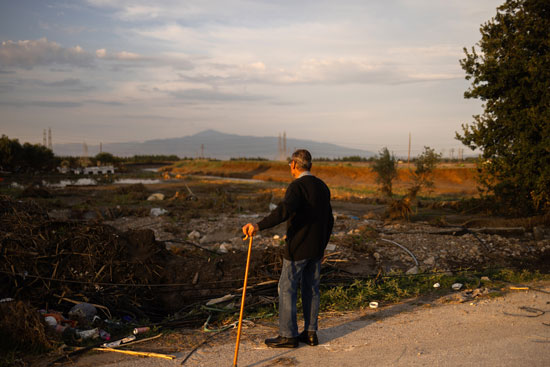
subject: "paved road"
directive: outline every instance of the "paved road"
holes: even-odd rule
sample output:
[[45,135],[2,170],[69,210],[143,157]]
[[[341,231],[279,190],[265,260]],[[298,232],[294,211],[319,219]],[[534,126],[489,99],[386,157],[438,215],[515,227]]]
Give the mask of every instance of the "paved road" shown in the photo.
[[[244,330],[239,353],[239,366],[340,366],[344,367],[367,366],[515,366],[550,366],[550,294],[531,290],[509,292],[503,297],[477,299],[471,302],[459,303],[447,303],[440,300],[423,301],[413,300],[402,304],[356,313],[321,321],[321,329],[319,333],[320,346],[312,347],[301,344],[298,349],[267,349],[263,343],[263,338],[274,336],[276,330],[260,326]],[[236,333],[229,332],[193,353],[183,366],[232,366]],[[181,351],[175,360],[169,361],[153,358],[142,358],[119,356],[90,355],[80,359],[75,366],[180,366],[188,351]],[[539,316],[520,307],[529,307],[547,312]],[[541,289],[550,292],[550,282],[536,285]]]

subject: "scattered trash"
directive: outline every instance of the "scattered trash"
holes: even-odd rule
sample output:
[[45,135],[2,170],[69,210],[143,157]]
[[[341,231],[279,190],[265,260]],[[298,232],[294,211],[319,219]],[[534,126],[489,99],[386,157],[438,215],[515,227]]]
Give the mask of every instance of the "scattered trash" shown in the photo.
[[277,205],[273,203],[270,203],[269,206],[269,210],[272,211],[277,208]]
[[147,199],[149,201],[161,201],[165,199],[165,195],[161,193],[153,193],[155,194],[151,194]]
[[463,285],[464,284],[459,283],[455,283],[451,286],[453,290],[457,291],[461,289]]
[[235,296],[231,294],[228,294],[224,296],[219,298],[209,300],[206,304],[208,306],[209,306],[232,300]]
[[273,236],[273,239],[276,240],[280,239],[280,236],[276,234],[276,235]]
[[150,327],[142,327],[138,328],[134,328],[133,333],[135,335],[148,332],[149,330],[150,332]]
[[336,245],[334,244],[329,244],[331,243],[327,244],[326,249],[328,251],[334,251],[336,249]]
[[378,302],[374,301],[369,303],[369,307],[374,309],[378,308],[379,304]]
[[82,339],[99,338],[99,330],[98,328],[94,328],[94,329],[87,330],[77,331],[77,336]]
[[97,313],[96,307],[89,303],[84,302],[75,305],[70,309],[68,313],[69,319],[77,321],[79,325],[90,325],[93,321]]
[[135,340],[136,338],[136,336],[134,335],[130,335],[126,337],[122,339],[121,339],[111,342],[102,344],[103,347],[110,348],[116,347],[122,345],[120,344],[125,344]]
[[99,335],[101,339],[108,341],[111,339],[111,335],[106,331],[101,329],[99,331]]
[[11,302],[15,300],[12,298],[2,298],[4,299],[0,299],[0,303],[9,302]]
[[157,217],[165,214],[169,212],[168,211],[162,208],[151,208],[150,213],[152,216],[156,216]]
[[55,317],[51,316],[46,316],[45,319],[46,324],[52,327],[58,326],[57,325],[57,321]]
[[434,286],[432,287],[436,288],[439,288],[440,287],[440,283],[436,283],[432,285]]

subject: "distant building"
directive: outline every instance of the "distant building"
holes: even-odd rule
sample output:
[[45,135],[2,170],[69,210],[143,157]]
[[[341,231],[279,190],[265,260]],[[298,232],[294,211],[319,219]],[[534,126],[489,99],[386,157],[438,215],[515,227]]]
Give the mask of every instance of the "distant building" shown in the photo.
[[115,167],[111,165],[108,166],[99,166],[87,167],[83,168],[81,167],[76,168],[60,167],[57,168],[59,172],[65,174],[71,172],[78,175],[82,174],[87,175],[110,174],[115,174]]

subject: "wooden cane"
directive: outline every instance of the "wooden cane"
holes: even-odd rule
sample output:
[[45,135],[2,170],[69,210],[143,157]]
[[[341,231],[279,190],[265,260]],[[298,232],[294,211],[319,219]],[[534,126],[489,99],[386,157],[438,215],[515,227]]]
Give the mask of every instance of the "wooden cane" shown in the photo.
[[240,312],[235,350],[234,356],[233,367],[237,367],[237,363],[239,346],[242,326],[246,293],[247,285],[248,272],[249,268],[253,237],[248,235],[243,239],[246,240],[250,236],[247,258],[245,273],[244,278],[244,282],[242,296]]

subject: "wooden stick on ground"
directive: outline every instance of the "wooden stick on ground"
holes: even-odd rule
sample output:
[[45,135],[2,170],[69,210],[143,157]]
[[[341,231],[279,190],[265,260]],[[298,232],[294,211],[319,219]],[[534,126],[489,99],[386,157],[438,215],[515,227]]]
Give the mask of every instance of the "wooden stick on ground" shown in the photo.
[[144,352],[132,351],[116,349],[103,347],[98,347],[100,348],[93,348],[93,350],[114,352],[131,355],[149,357],[153,357],[172,360],[176,358],[176,356],[149,352]]

